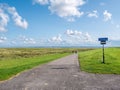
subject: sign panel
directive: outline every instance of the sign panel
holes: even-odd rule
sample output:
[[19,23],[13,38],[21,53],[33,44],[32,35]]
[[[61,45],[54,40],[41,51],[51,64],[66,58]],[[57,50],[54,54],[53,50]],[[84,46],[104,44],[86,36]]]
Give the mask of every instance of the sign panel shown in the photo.
[[108,41],[108,38],[98,38],[99,41],[104,42]]
[[101,42],[101,44],[106,44],[106,42]]

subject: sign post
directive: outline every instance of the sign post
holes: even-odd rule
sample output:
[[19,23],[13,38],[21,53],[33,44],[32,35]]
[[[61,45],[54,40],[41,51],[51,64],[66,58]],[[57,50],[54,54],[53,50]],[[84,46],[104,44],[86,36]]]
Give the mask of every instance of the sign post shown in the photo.
[[108,38],[98,38],[98,42],[99,40],[102,46],[103,44],[102,52],[103,50],[103,62],[101,62],[105,64],[105,60],[104,51],[104,46],[106,43],[107,40],[108,42]]

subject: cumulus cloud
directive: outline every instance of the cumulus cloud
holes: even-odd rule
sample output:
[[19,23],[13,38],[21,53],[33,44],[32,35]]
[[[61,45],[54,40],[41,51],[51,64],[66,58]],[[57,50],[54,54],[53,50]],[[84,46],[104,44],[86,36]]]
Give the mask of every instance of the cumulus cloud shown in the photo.
[[14,45],[18,43],[17,42],[13,40],[14,41],[9,42]]
[[93,42],[93,41],[90,34],[89,33],[85,33],[84,36],[85,39],[83,40],[86,40],[88,42]]
[[108,21],[112,19],[112,14],[106,10],[103,12],[104,17],[104,21]]
[[[66,31],[61,34],[60,34],[49,39],[48,38],[48,42],[46,42],[46,45],[84,45],[95,44],[96,42],[91,36],[89,33],[85,32],[83,32],[76,30],[67,29]],[[44,43],[45,45],[45,42]]]
[[48,9],[54,14],[58,15],[59,17],[64,18],[71,22],[72,21],[74,21],[76,17],[80,17],[85,13],[81,11],[80,10],[80,6],[81,6],[86,3],[85,2],[84,0],[34,0],[34,2],[36,2],[41,5],[41,4],[45,4],[44,5],[49,3]]
[[66,40],[65,41],[69,43],[77,44],[78,42],[78,44],[83,43],[89,42],[93,42],[93,40],[90,34],[88,33],[84,33],[77,30],[72,30],[68,29],[67,31],[66,29],[65,35],[67,35],[68,36]]
[[2,36],[0,38],[0,43],[4,43],[7,39],[6,37]]
[[51,44],[51,42],[54,43],[61,43],[63,41],[60,34],[57,36],[55,36],[48,40]]
[[14,21],[16,25],[22,28],[27,29],[28,25],[27,21],[20,16],[16,10],[16,8],[14,7],[9,7],[7,8],[9,13],[11,14]]
[[19,41],[20,39],[21,43],[28,44],[36,44],[36,41],[32,38],[27,38],[26,36],[22,36],[22,34],[19,38]]
[[33,1],[34,5],[36,3],[43,5],[45,5],[49,3],[49,1],[47,0],[35,0]]
[[6,29],[7,25],[10,20],[10,16],[11,14],[13,21],[16,23],[14,24],[24,29],[27,29],[28,25],[28,22],[19,15],[15,7],[10,7],[10,6],[6,4],[2,4],[1,2],[0,7],[0,31],[6,31]]
[[76,16],[74,17],[79,17],[83,15],[83,12],[80,12],[78,7],[84,4],[83,0],[52,0],[50,1],[51,3],[50,7],[49,5],[49,10],[53,13],[54,13],[63,18],[70,18]]
[[66,30],[65,34],[70,35],[81,35],[83,33],[81,32],[76,30],[74,31],[69,29],[67,30]]
[[86,32],[85,33],[77,30],[73,30],[69,29],[65,31],[64,34],[53,37],[51,39],[47,40],[54,45],[54,44],[65,45],[84,45],[87,44],[85,45],[92,44],[94,43],[95,45],[95,40],[93,40],[90,34]]
[[96,10],[92,11],[94,12],[89,12],[87,16],[89,17],[93,17],[98,18],[98,11]]
[[4,13],[4,12],[0,7],[0,30],[1,32],[6,31],[6,27],[8,23],[9,19],[9,16],[8,15]]
[[26,38],[24,41],[25,44],[36,44],[36,41],[32,38]]

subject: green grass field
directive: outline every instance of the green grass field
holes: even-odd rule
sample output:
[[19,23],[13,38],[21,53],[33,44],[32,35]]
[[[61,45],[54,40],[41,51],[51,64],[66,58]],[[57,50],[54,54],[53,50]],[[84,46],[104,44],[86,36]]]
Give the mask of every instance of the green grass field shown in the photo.
[[30,69],[38,65],[42,64],[47,63],[56,59],[67,55],[73,53],[71,52],[75,50],[80,51],[85,51],[90,49],[80,49],[64,48],[1,48],[0,51],[0,81],[8,79],[13,76],[25,70]]
[[63,54],[53,54],[41,56],[31,58],[27,58],[15,59],[1,60],[0,63],[0,80],[4,80],[9,78],[13,76],[14,75],[15,75],[20,72],[25,70],[33,68],[35,66],[42,64],[47,63],[61,57],[68,55],[69,54],[65,53]]
[[62,49],[57,49],[47,48],[49,49],[41,48],[13,48],[15,49],[11,48],[6,48],[8,49],[0,49],[0,81],[3,80],[9,79],[11,77],[21,72],[22,71],[33,68],[34,67],[41,64],[47,63],[58,58],[65,56],[69,54],[70,54],[71,50],[67,49],[67,51]]
[[47,63],[61,57],[65,56],[69,54],[71,54],[72,51],[76,51],[76,49],[79,53],[80,66],[81,70],[88,72],[95,73],[113,74],[120,74],[120,55],[119,57],[120,52],[120,48],[105,48],[105,64],[102,63],[102,49],[81,49],[75,48],[77,49],[67,48],[2,48],[4,49],[0,49],[0,81],[8,79],[13,76],[25,70],[30,69],[34,67],[42,64]]
[[107,74],[120,74],[120,48],[105,48],[105,64],[102,63],[102,49],[97,49],[84,52],[80,52],[79,55],[80,66],[81,70],[92,73],[96,73]]

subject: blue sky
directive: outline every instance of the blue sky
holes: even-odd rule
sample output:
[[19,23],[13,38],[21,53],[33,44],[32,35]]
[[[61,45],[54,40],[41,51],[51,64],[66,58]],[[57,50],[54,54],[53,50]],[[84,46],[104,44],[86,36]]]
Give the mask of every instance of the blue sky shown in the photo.
[[107,43],[108,46],[120,46],[120,15],[119,11],[120,5],[119,7],[120,0],[0,0],[0,47],[10,47],[23,46],[21,47],[28,46],[92,46],[99,45],[98,38],[101,37],[108,37],[109,41]]

